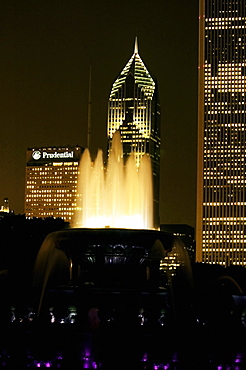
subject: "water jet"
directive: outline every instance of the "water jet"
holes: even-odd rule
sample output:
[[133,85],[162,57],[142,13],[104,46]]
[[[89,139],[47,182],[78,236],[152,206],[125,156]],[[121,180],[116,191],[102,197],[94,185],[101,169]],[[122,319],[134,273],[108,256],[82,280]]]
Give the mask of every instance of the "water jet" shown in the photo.
[[120,132],[116,131],[113,137],[112,148],[109,154],[107,166],[105,167],[103,161],[103,154],[100,149],[93,164],[91,160],[89,149],[85,149],[80,162],[77,192],[77,210],[74,224],[76,228],[95,228],[110,227],[112,228],[153,229],[153,194],[152,175],[151,160],[149,155],[144,154],[138,165],[133,151],[124,164]]

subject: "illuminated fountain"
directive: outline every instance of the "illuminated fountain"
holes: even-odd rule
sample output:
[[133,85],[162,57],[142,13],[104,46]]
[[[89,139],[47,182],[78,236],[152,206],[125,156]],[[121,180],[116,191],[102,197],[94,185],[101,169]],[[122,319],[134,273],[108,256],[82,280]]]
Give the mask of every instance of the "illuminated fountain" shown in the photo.
[[149,229],[153,229],[153,198],[151,159],[146,153],[141,159],[139,166],[138,166],[133,152],[124,165],[120,132],[116,130],[112,142],[112,149],[110,152],[106,169],[103,162],[103,153],[99,149],[96,159],[93,164],[88,148],[85,150],[82,157],[79,170],[80,174],[78,184],[78,208],[75,217],[75,227],[97,228],[108,227],[114,228]]
[[[187,305],[186,292],[190,292],[190,267],[188,255],[180,239],[173,235],[153,229],[153,206],[151,161],[148,155],[143,156],[138,167],[134,154],[130,155],[126,163],[123,162],[122,148],[120,133],[116,132],[113,138],[112,145],[106,169],[104,165],[102,151],[98,152],[96,160],[92,163],[88,149],[85,150],[80,163],[80,174],[78,184],[78,209],[74,223],[75,227],[54,232],[46,236],[38,253],[34,268],[33,286],[39,289],[37,315],[41,322],[74,324],[85,336],[80,346],[83,351],[81,368],[99,368],[100,363],[107,368],[107,363],[115,364],[109,368],[118,368],[120,362],[128,361],[123,368],[135,367],[128,364],[130,357],[135,365],[146,361],[150,358],[161,358],[161,362],[167,361],[169,350],[163,355],[163,346],[168,347],[166,337],[170,338],[169,329],[172,323],[179,319],[179,311],[186,312]],[[182,299],[177,300],[176,291],[177,282],[182,281]],[[113,362],[112,353],[117,353],[117,363]],[[143,349],[140,345],[146,341]],[[179,310],[175,309],[178,302]]]

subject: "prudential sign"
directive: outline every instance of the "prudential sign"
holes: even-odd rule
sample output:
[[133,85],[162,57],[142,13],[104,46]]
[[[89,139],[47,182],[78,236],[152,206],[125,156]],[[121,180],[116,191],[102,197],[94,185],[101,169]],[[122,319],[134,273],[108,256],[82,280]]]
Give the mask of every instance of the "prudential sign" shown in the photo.
[[34,151],[32,154],[32,156],[34,160],[38,160],[42,158],[43,159],[52,159],[69,158],[73,158],[74,156],[74,155],[73,151],[69,152],[57,152],[49,153],[45,151],[41,152],[42,151]]

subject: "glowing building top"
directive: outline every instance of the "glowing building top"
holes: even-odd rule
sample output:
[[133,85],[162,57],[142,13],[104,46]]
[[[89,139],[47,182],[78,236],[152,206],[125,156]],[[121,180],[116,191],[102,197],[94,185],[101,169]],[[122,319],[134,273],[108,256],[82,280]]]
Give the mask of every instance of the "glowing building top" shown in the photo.
[[137,166],[139,166],[141,157],[146,153],[150,155],[152,162],[152,169],[153,175],[155,226],[159,222],[158,218],[159,210],[159,189],[160,167],[160,108],[157,83],[148,70],[141,58],[138,51],[138,43],[136,37],[135,41],[133,54],[113,83],[109,98],[108,107],[108,124],[107,128],[108,146],[110,152],[112,145],[112,137],[116,130],[120,130],[123,148],[123,155],[125,158],[134,152]]
[[155,83],[149,72],[143,62],[138,52],[138,48],[137,39],[136,37],[135,43],[134,52],[132,56],[114,83],[111,91],[110,98],[116,97],[117,93],[122,86],[123,83],[125,83],[127,78],[130,73],[134,76],[135,82],[139,87],[143,93],[146,99],[152,99],[155,89]]
[[110,95],[109,102],[108,131],[108,135],[112,140],[113,133],[120,128],[121,125],[127,120],[132,119],[144,137],[149,137],[151,134],[151,116],[149,116],[151,107],[150,108],[151,102],[157,89],[156,84],[142,60],[138,52],[138,48],[137,37],[135,40],[134,53],[113,84]]

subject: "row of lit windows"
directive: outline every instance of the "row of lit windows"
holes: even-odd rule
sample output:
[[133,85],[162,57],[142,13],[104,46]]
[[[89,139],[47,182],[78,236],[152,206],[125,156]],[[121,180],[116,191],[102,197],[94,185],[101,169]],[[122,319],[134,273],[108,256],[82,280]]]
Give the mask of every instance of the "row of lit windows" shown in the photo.
[[231,21],[246,20],[246,18],[244,17],[225,17],[219,18],[215,17],[217,18],[205,18],[205,21],[208,22],[208,21],[211,22],[227,22]]
[[71,204],[67,204],[67,207],[66,204],[61,204],[61,207],[56,206],[55,208],[54,205],[49,205],[47,204],[45,208],[44,205],[45,204],[41,204],[35,203],[37,204],[33,204],[32,207],[28,208],[27,206],[26,211],[26,213],[33,214],[35,214],[38,210],[39,214],[42,214],[45,210],[45,212],[50,211],[54,211],[58,212],[58,211],[64,214],[64,211],[75,211],[76,209],[76,207],[71,207]]
[[[216,231],[212,229],[213,230],[205,230],[204,229],[203,234],[212,234]],[[228,234],[228,231],[227,229],[225,229],[227,230],[216,230],[217,233],[224,234]],[[234,229],[233,233],[238,234],[243,234],[244,236],[244,231],[242,230],[237,230],[239,229],[235,230]],[[227,228],[227,226],[228,225],[220,225],[225,227]],[[229,230],[230,233],[232,231],[230,230]]]
[[216,148],[212,150],[208,149],[204,152],[209,153],[211,152],[211,156],[212,155],[216,153],[219,153],[220,154],[224,152],[226,153],[224,154],[231,153],[238,153],[242,154],[241,153],[242,148],[238,149],[234,149],[229,147],[227,151],[225,149],[223,152],[223,149],[216,149],[220,147],[219,146],[217,147]]
[[204,201],[203,206],[231,206],[235,205],[242,206],[246,205],[246,202],[205,202]]
[[[214,246],[210,248],[209,247],[208,243],[207,241],[205,245],[204,243],[203,253],[209,253],[213,252],[214,256],[213,256],[214,258],[220,254],[221,255],[229,253],[233,255],[234,256],[236,261],[240,261],[241,258],[240,253],[245,259],[246,255],[242,250],[241,248],[239,249],[234,249],[226,247],[227,248],[215,248]],[[245,241],[241,241],[241,243],[245,243]]]
[[217,114],[242,114],[246,113],[246,111],[244,110],[237,110],[233,111],[229,110],[224,110],[222,109],[218,111],[211,110],[206,112],[208,113],[206,114],[212,114],[210,115]]
[[[204,180],[216,180],[216,181],[220,180],[224,181],[222,180],[227,179],[229,178],[230,179],[230,176],[216,176],[218,177],[214,176],[215,177],[204,176]],[[245,184],[245,180],[228,180],[227,180],[225,185],[223,181],[223,185],[225,186],[229,184]]]
[[[70,207],[69,208],[59,207],[59,208],[57,207],[53,208],[55,207],[50,207],[45,210],[46,211],[61,211],[62,214],[69,214],[71,215],[74,214],[70,212],[72,211],[74,212],[75,209]],[[41,210],[40,211],[41,215],[43,211],[44,213],[44,209],[43,209]],[[31,213],[32,210],[27,209],[27,211]],[[68,212],[70,213],[67,213]]]
[[[27,176],[27,182],[30,183],[31,183],[31,181],[36,184],[39,183],[45,183],[45,181],[49,184],[57,183],[56,184],[67,182],[66,183],[70,180],[67,179],[72,179],[70,182],[76,183],[77,181],[77,177],[69,176],[63,177],[65,176],[46,176],[44,181],[44,177],[42,176]],[[64,181],[59,181],[62,180]]]
[[224,27],[218,26],[207,26],[206,25],[205,30],[213,30],[222,29],[220,30],[227,29],[245,29],[245,25],[234,25],[232,26],[222,26]]
[[55,200],[53,201],[57,201],[56,198],[60,199],[66,195],[66,197],[72,197],[72,194],[71,193],[51,194],[38,194],[34,193],[36,194],[30,193],[32,194],[26,194],[26,198],[41,198],[39,197],[47,198],[51,198]]
[[[218,244],[229,243],[245,243],[246,241],[245,237],[241,237],[235,238],[236,237],[231,238],[227,237],[227,238],[225,237],[221,239],[215,239],[205,238],[203,242],[212,246],[206,251],[216,251],[218,250],[217,247]],[[238,251],[238,249],[234,249],[230,248],[230,251]],[[212,245],[215,244],[216,246],[216,247]]]
[[[209,104],[206,102],[205,101],[205,105],[212,105],[210,106],[217,105],[229,105],[233,103],[229,101],[212,101],[211,104]],[[236,105],[245,105],[245,101],[234,101],[233,104]]]
[[[218,76],[216,77],[212,77],[209,72],[205,73],[205,84],[211,82],[211,84],[213,84],[217,82],[218,79],[218,83],[222,83],[222,79],[226,81],[227,83],[227,80],[237,80],[241,79],[244,80],[245,78],[244,74],[243,76],[240,69],[235,68],[232,70],[228,68],[229,69],[225,70],[225,73],[218,73]],[[218,69],[219,71],[221,70],[219,69]]]
[[[207,173],[205,168],[205,173],[206,179],[216,179],[217,177],[221,179],[221,177],[228,173],[233,174],[233,171],[245,171],[245,167],[243,166],[239,168],[237,166],[236,168],[231,165],[231,167],[223,167],[220,172],[219,170],[217,173],[213,172],[209,172],[209,168],[207,168]],[[239,179],[240,179],[240,175],[239,174],[236,178]],[[243,181],[238,181],[245,183],[246,181],[246,180],[241,180]],[[232,176],[232,178],[235,178],[235,177],[236,176]],[[227,183],[230,183],[230,181],[227,181]],[[225,178],[228,179],[228,176]],[[234,184],[234,179],[233,182]]]
[[55,166],[76,166],[75,168],[76,170],[77,165],[78,167],[79,162],[53,162],[52,165]]
[[38,217],[45,218],[50,217],[59,218],[63,218],[67,221],[70,222],[72,220],[74,213],[70,212],[61,212],[57,213],[45,211],[46,212],[38,212],[38,216],[37,217],[36,213],[26,211],[26,216],[27,218]]
[[[229,104],[235,104],[239,102],[241,100],[236,100],[229,98],[225,98],[223,95],[224,95],[224,91],[220,92],[220,94],[222,94],[222,97],[218,98],[221,99],[216,102],[223,102]],[[206,102],[211,102],[211,104],[214,104],[215,102],[213,98],[215,97],[215,94],[211,93],[207,94],[206,93],[204,100]],[[239,93],[241,94],[236,94],[237,97],[239,95],[242,100],[242,104],[245,103],[244,93],[242,92]],[[229,92],[231,97],[234,97],[235,95],[235,93]],[[210,120],[207,122],[211,122],[214,120]],[[215,123],[217,123],[216,121],[215,119]],[[207,88],[206,91],[208,91]],[[211,91],[210,89],[209,91]]]
[[77,207],[76,203],[65,203],[65,202],[53,204],[49,202],[43,202],[42,204],[38,203],[33,203],[32,202],[30,210],[28,207],[28,203],[27,202],[27,206],[26,210],[30,211],[34,210],[35,207],[38,207],[39,209],[43,207],[48,207],[52,206],[53,207],[57,207],[54,209],[61,210],[68,209],[67,206],[68,207],[73,207],[69,209],[73,209],[77,208]]
[[[77,185],[77,181],[71,180],[66,179],[66,181],[55,181],[57,180],[49,181],[43,181],[39,179],[39,181],[31,182],[36,185],[35,186],[35,187],[41,189],[62,188],[66,188],[68,185],[70,188],[75,186],[76,183]],[[44,185],[44,184],[48,184],[49,185]],[[64,185],[59,185],[59,184],[63,184]]]
[[[48,185],[55,184],[64,184],[64,181],[47,181],[41,180],[41,182],[42,186],[41,187],[38,181],[34,182],[31,183],[38,184],[39,184],[39,187],[44,188],[50,188],[50,186],[44,185],[42,184],[50,184]],[[67,180],[66,178],[66,184],[76,184],[77,182],[78,181],[71,180]],[[64,187],[67,185],[61,185],[63,186],[58,186],[60,187]]]
[[28,173],[29,176],[33,177],[37,176],[41,176],[44,175],[44,176],[49,178],[54,175],[76,175],[78,174],[78,170],[76,171],[69,171],[68,173],[67,169],[66,169],[62,171],[57,171],[57,168],[55,171],[53,170],[48,173],[43,171],[44,172],[31,173],[33,172]]
[[72,181],[69,187],[69,184],[60,186],[53,185],[48,187],[49,186],[26,185],[26,189],[36,189],[32,191],[32,193],[37,192],[43,193],[52,192],[53,194],[56,192],[63,191],[61,188],[65,188],[67,190],[63,190],[67,192],[69,191],[72,192],[76,191],[72,188],[76,188],[76,185],[75,187]]
[[37,172],[38,173],[42,172],[44,174],[48,175],[51,173],[57,172],[61,173],[65,172],[66,173],[71,173],[75,174],[78,173],[78,168],[72,167],[68,169],[67,167],[28,167],[27,169],[27,173],[33,174],[33,172]]
[[[243,94],[242,95],[244,94],[242,92],[245,90],[243,89],[224,89],[225,90],[221,90],[217,92],[224,93],[222,92],[231,93],[232,91],[233,90],[233,94],[234,92],[241,93]],[[210,92],[213,90],[209,89],[205,89],[204,92],[205,90],[206,97],[208,101],[211,101],[211,97],[214,97],[214,94]]]
[[42,199],[47,200],[51,200],[51,199],[55,202],[62,200],[62,198],[66,198],[67,199],[72,197],[72,195],[68,194],[60,194],[56,196],[56,197],[52,195],[38,194],[26,194],[26,201],[33,201],[37,200],[38,201],[42,201]]
[[[75,212],[76,211],[76,207],[71,207],[71,204],[64,204],[60,205],[63,207],[54,207],[54,205],[50,204],[35,204],[37,205],[32,205],[32,207],[28,208],[27,206],[26,210],[26,214],[31,214],[35,216],[35,215],[38,211],[38,215],[42,214],[42,212],[52,211],[57,213],[56,214],[60,213],[59,214],[61,215],[64,214],[64,211],[71,211]],[[55,217],[55,213],[54,214]]]
[[[51,196],[51,200],[47,195],[45,196],[41,194],[37,194],[39,195],[26,195],[26,202],[33,202],[34,205],[35,203],[35,201],[41,202],[48,201],[52,200],[54,202],[58,202],[63,200],[64,197],[64,201],[69,200],[67,199],[71,197],[66,194],[62,194],[56,199],[52,197]],[[71,202],[71,199],[70,200]]]
[[[235,62],[231,64],[227,63],[218,65],[218,76],[223,77],[230,76],[228,77],[241,76],[243,78],[246,76],[242,75],[242,69],[245,65],[245,63],[239,63]],[[208,76],[210,80],[214,80],[218,79],[218,77],[212,76],[212,67],[210,63],[209,65],[206,59],[205,61],[204,72],[205,78],[208,78]]]
[[[222,63],[218,65],[218,70],[220,73],[219,75],[225,76],[223,72],[230,76],[236,74],[236,75],[240,75],[242,72],[242,67],[246,66],[245,65],[245,62],[235,62],[233,63]],[[212,66],[207,62],[209,61],[205,60],[205,64],[204,69],[205,76],[207,76],[211,75]],[[211,77],[211,79],[215,79],[218,77]]]
[[[225,261],[222,261],[221,258],[217,256],[218,257],[214,260],[216,261],[210,261],[207,257],[206,259],[206,255],[203,256],[203,261],[206,262],[210,262],[211,264],[215,264],[219,263],[224,266],[226,265]],[[233,260],[233,264],[238,265],[245,265],[245,260],[244,262],[241,258],[239,261],[240,262]]]
[[[204,175],[204,179],[210,179],[227,180],[232,181],[234,184],[234,181],[245,183],[244,176],[240,176],[240,174],[239,173],[236,177],[233,173],[233,171],[239,170],[237,171],[242,171],[245,169],[239,168],[232,168],[228,170],[231,172],[226,175],[220,172],[221,173],[216,174],[210,173],[212,174],[206,173]],[[239,180],[242,179],[244,180]]]
[[[52,212],[47,212],[50,211],[55,211],[55,210],[51,208],[46,211],[44,212],[41,211],[39,214],[41,217],[54,216],[54,213]],[[62,212],[57,216],[60,217],[67,215],[72,216],[73,216],[74,213],[73,212],[69,212],[65,211],[67,212]],[[28,217],[32,217],[33,215],[34,214],[30,211],[31,212],[26,212],[26,216]]]
[[[234,221],[234,223],[229,223],[229,225],[233,225],[233,224],[237,225],[241,225],[241,222],[245,222],[246,221],[246,217],[212,217],[208,218],[203,218],[203,221],[209,221],[207,220],[216,221],[221,221],[225,222],[225,221],[227,222]],[[214,225],[216,224],[210,223],[208,224],[210,225]],[[240,222],[235,222],[238,221]]]
[[53,167],[61,167],[74,166],[74,168],[72,169],[76,170],[78,166],[79,162],[53,162],[48,164],[46,163],[42,165],[38,164],[37,166],[27,166],[27,169],[30,170],[44,170],[48,171],[53,169]]
[[[245,124],[243,123],[219,123],[215,120],[208,120],[207,122],[208,126],[211,125],[212,125],[213,130],[214,128],[215,127],[219,127],[217,128],[224,127],[242,127],[242,130],[246,130],[244,128]],[[205,129],[205,131],[208,131],[208,129]]]

